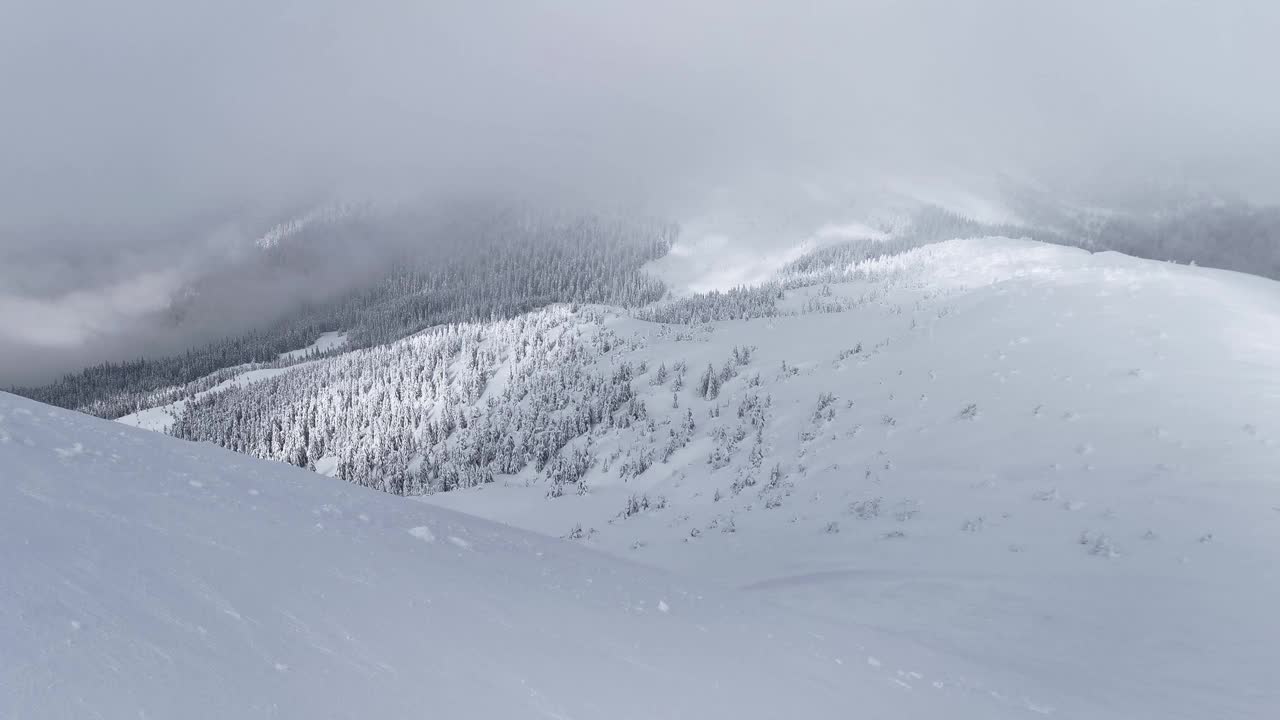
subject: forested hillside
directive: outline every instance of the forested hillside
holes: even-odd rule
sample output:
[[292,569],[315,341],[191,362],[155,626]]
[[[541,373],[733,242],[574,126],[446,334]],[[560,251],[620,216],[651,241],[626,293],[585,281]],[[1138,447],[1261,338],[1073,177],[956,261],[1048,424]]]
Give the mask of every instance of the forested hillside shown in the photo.
[[[641,265],[665,254],[676,233],[674,226],[647,219],[616,216],[540,213],[482,205],[426,214],[408,211],[381,215],[357,212],[325,216],[272,235],[252,269],[262,282],[272,282],[273,269],[305,277],[311,267],[318,276],[330,275],[347,260],[360,265],[351,254],[363,252],[379,259],[361,265],[370,278],[359,288],[333,300],[309,305],[275,324],[191,350],[179,356],[97,365],[48,386],[16,390],[34,399],[111,418],[175,400],[190,393],[184,385],[229,367],[250,363],[279,365],[279,354],[310,344],[320,333],[340,329],[346,332],[348,349],[379,345],[439,324],[509,317],[556,301],[634,305],[656,300],[664,293],[661,283],[641,272]],[[199,286],[182,301],[188,304],[201,302]],[[215,382],[204,382],[196,391],[212,386]]]
[[[529,469],[546,480],[549,494],[558,495],[572,487],[585,492],[582,477],[595,466],[614,467],[623,477],[641,474],[656,461],[664,462],[689,442],[698,419],[690,409],[670,417],[650,412],[647,403],[662,402],[666,407],[716,399],[720,387],[748,371],[753,349],[736,346],[708,366],[691,368],[681,356],[658,356],[638,362],[626,358],[660,338],[699,345],[715,321],[841,312],[886,303],[887,294],[905,281],[870,259],[891,257],[930,238],[909,237],[895,243],[844,243],[785,270],[779,280],[760,286],[666,300],[632,310],[629,315],[644,322],[637,328],[625,310],[600,306],[554,307],[506,320],[445,325],[397,342],[322,360],[257,383],[233,386],[189,400],[170,430],[180,438],[209,441],[251,455],[334,472],[338,477],[398,494],[421,494],[474,486]],[[620,447],[634,434],[647,448],[624,456],[600,457],[593,438],[607,436]],[[763,425],[766,405],[762,396],[751,401],[752,422]],[[633,385],[670,389],[658,399],[638,397]],[[856,294],[831,292],[830,283],[858,283]],[[738,429],[722,451],[730,452],[744,441],[746,430]],[[789,289],[814,288],[787,301]],[[761,382],[758,367],[750,383]]]

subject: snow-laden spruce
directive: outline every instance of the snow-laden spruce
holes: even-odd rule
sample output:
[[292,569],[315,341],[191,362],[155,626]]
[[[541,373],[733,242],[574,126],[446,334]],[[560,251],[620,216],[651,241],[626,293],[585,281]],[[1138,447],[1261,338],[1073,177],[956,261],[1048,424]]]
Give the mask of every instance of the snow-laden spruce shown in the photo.
[[944,663],[912,644],[866,631],[853,632],[571,545],[298,470],[0,394],[0,717],[9,718],[492,718],[839,718],[855,713],[878,717],[1018,718],[1045,699],[956,657]]

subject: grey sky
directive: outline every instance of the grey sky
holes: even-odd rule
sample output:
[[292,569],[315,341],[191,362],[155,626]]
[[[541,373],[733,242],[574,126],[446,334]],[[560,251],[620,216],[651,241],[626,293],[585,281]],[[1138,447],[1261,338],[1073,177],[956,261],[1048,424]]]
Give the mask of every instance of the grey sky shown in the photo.
[[[891,173],[925,175],[1008,172],[1089,189],[1181,178],[1273,200],[1280,185],[1280,97],[1271,89],[1279,62],[1280,5],[1270,0],[1095,0],[1052,2],[1021,0],[845,0],[838,2],[539,0],[416,2],[408,0],[140,0],[57,2],[6,0],[0,4],[0,258],[0,298],[67,303],[68,279],[35,272],[19,289],[15,279],[40,251],[80,258],[90,245],[138,246],[140,236],[207,249],[208,237],[173,230],[193,216],[278,209],[323,193],[377,194],[459,187],[538,189],[573,197],[600,196],[687,210],[708,190],[748,177],[867,179]],[[131,279],[125,273],[87,275],[98,290]],[[143,260],[137,276],[174,266]]]
[[724,0],[699,3],[536,0],[473,2],[290,0],[136,0],[60,3],[9,0],[0,12],[0,81],[7,110],[0,118],[2,213],[9,223],[53,217],[145,219],[178,211],[204,210],[217,202],[361,183],[553,180],[572,189],[607,185],[629,191],[713,181],[754,167],[928,168],[942,163],[1088,175],[1096,167],[1127,175],[1154,169],[1243,167],[1261,183],[1280,130],[1280,101],[1268,90],[1279,52],[1273,48],[1280,10],[1267,0],[1026,2],[1021,0],[794,3]]

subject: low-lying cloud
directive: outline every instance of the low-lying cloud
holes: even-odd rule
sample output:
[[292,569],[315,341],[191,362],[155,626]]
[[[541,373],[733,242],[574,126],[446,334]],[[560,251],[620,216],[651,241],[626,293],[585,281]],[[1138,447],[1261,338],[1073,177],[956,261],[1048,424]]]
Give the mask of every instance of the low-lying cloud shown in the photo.
[[[949,178],[1005,173],[1094,197],[1122,194],[1132,187],[1185,183],[1271,202],[1280,185],[1280,97],[1271,90],[1280,7],[1268,0],[1090,0],[1068,3],[926,0],[788,3],[747,0],[623,2],[335,0],[147,0],[70,4],[19,0],[0,9],[0,230],[1,353],[0,385],[19,376],[16,344],[52,345],[112,333],[156,309],[193,257],[204,257],[227,216],[270,215],[324,197],[384,198],[446,190],[505,191],[561,201],[627,203],[684,217],[698,214],[727,187],[805,182],[865,184],[884,177]],[[110,259],[114,253],[162,256],[133,266]],[[59,272],[27,274],[26,267],[50,268],[49,257],[70,258]]]

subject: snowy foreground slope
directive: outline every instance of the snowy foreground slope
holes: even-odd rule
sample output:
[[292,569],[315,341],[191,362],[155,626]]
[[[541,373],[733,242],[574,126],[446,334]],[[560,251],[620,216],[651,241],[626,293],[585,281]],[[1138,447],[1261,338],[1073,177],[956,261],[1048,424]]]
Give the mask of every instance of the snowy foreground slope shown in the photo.
[[0,392],[0,718],[318,718],[661,718],[756,717],[979,718],[1032,716],[1048,702],[969,662],[924,651],[908,640],[784,611],[743,593],[703,591],[697,584],[592,551],[292,468],[48,407]]
[[[782,316],[708,323],[681,330],[616,314],[603,321],[625,348],[608,361],[648,367],[632,384],[650,420],[592,435],[589,448],[597,459],[575,489],[549,495],[546,482],[529,472],[471,489],[427,496],[427,501],[583,543],[637,561],[741,588],[849,629],[870,627],[1044,687],[1058,717],[1173,718],[1280,718],[1280,456],[1280,284],[1250,276],[1010,239],[950,241],[859,266],[852,282],[787,290]],[[711,399],[697,389],[708,364],[728,377]],[[688,366],[683,390],[655,377],[657,367]],[[756,347],[740,367],[732,350]]]

